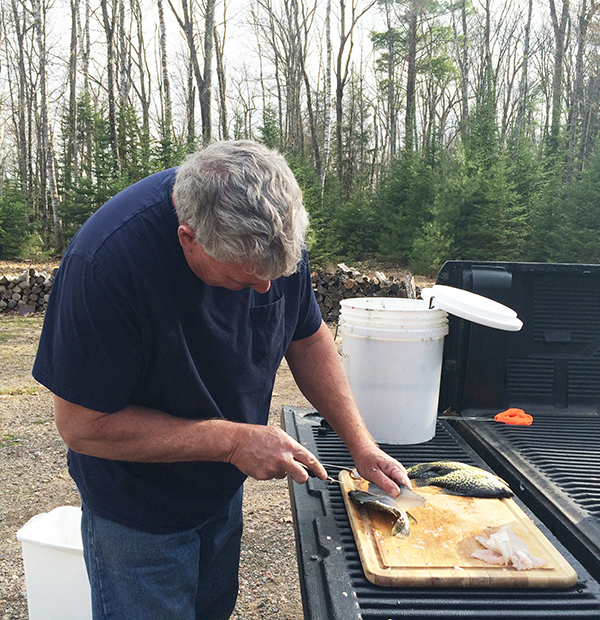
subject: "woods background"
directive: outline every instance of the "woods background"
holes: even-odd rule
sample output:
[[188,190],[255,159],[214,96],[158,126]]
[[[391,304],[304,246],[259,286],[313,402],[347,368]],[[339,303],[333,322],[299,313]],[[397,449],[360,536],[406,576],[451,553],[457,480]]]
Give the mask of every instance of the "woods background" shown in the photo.
[[596,0],[487,0],[469,1],[401,0],[0,0],[0,256],[59,255],[81,224],[114,193],[150,173],[179,163],[190,152],[216,139],[254,138],[284,153],[301,184],[312,221],[311,258],[316,265],[340,257],[353,261],[369,258],[406,264],[416,273],[433,274],[446,259],[600,262],[600,153],[598,147],[600,84],[600,20]]

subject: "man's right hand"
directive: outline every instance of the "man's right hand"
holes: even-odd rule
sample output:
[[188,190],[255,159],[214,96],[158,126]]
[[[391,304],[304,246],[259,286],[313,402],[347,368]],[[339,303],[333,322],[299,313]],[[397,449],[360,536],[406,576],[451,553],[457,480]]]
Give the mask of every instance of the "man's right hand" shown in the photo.
[[234,433],[234,446],[228,460],[245,474],[258,480],[266,480],[275,478],[282,479],[287,473],[299,484],[305,483],[309,476],[304,465],[313,472],[319,478],[324,480],[327,476],[327,472],[315,456],[280,428],[272,426],[264,426],[245,424],[237,424]]

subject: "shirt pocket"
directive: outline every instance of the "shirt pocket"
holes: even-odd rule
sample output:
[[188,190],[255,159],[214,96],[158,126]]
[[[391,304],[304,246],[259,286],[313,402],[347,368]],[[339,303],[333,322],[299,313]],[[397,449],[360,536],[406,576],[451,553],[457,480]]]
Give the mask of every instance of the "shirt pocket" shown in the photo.
[[282,296],[280,299],[265,305],[251,307],[252,333],[252,354],[255,361],[258,362],[277,353],[282,357],[283,356],[282,345],[285,339],[285,323],[284,318],[285,300]]

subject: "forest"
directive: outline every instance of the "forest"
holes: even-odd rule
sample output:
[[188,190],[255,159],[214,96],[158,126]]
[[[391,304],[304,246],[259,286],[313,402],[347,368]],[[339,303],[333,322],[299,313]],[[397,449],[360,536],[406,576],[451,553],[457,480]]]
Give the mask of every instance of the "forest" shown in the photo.
[[116,192],[155,171],[177,165],[190,153],[215,140],[251,138],[283,152],[299,180],[311,218],[310,249],[313,264],[336,260],[375,260],[408,266],[415,273],[434,274],[446,259],[600,263],[600,16],[596,0],[0,0],[0,257],[59,256],[82,223]]

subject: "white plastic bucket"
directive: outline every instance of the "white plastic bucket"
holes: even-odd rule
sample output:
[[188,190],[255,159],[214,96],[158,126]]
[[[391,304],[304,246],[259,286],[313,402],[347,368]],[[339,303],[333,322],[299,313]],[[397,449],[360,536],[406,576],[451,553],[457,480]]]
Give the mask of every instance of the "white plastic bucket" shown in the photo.
[[439,309],[430,309],[427,301],[401,298],[358,298],[341,301],[340,329],[342,334],[342,352],[343,364],[355,399],[367,427],[376,442],[392,444],[418,444],[432,439],[435,434],[443,353],[443,340],[448,331],[447,313]]
[[81,509],[70,506],[62,506],[51,511],[34,516],[16,533],[22,545],[28,604],[29,620],[92,620],[90,587],[84,562],[80,528],[81,524]]

